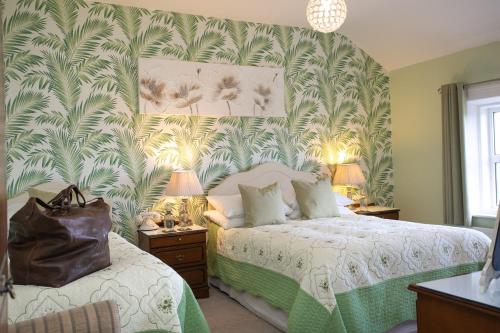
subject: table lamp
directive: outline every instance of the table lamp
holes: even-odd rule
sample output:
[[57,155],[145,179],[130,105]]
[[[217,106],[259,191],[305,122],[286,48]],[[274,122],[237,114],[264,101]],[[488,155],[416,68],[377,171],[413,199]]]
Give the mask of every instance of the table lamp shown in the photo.
[[337,164],[333,178],[333,185],[343,185],[347,187],[347,196],[352,200],[353,188],[365,184],[365,178],[359,165],[355,163],[350,163],[346,164]]
[[168,196],[181,197],[182,200],[179,215],[180,222],[179,224],[180,230],[185,230],[187,226],[191,224],[188,216],[187,207],[188,197],[199,195],[203,195],[204,193],[203,189],[196,174],[193,170],[183,170],[181,171],[174,171],[166,188],[165,194]]

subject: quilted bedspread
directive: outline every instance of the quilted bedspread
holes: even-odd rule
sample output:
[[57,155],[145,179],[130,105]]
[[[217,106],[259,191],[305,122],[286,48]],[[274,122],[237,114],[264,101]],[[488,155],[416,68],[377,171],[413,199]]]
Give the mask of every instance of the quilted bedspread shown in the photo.
[[208,332],[207,324],[190,289],[181,277],[171,268],[156,258],[134,246],[115,233],[109,233],[109,240],[112,266],[86,276],[62,287],[56,288],[16,285],[15,289],[17,296],[15,300],[9,302],[8,315],[10,323],[21,321],[93,302],[105,300],[114,300],[118,305],[123,332],[134,332],[151,329],[160,329],[172,332]]
[[[406,288],[409,283],[453,275],[479,269],[486,256],[490,240],[487,236],[475,230],[454,227],[395,221],[360,215],[346,215],[337,218],[291,221],[281,225],[270,225],[253,228],[238,228],[227,230],[212,227],[211,241],[217,242],[210,248],[216,251],[215,260],[211,260],[211,273],[235,287],[268,299],[271,303],[289,312],[289,330],[298,332],[305,327],[300,322],[302,315],[317,307],[312,305],[311,300],[320,305],[328,318],[315,321],[317,331],[329,331],[333,327],[335,331],[368,332],[383,331],[400,321],[414,317],[414,300]],[[260,281],[264,283],[277,285],[268,290],[263,290]],[[242,282],[237,280],[238,273],[248,281]],[[276,295],[282,289],[284,294]],[[296,295],[289,295],[296,289]]]

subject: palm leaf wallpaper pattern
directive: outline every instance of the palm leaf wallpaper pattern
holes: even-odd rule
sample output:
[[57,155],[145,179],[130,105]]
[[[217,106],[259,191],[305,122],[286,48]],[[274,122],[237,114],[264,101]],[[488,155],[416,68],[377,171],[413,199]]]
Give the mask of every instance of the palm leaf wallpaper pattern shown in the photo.
[[[7,126],[6,130],[8,189],[9,197],[13,197],[34,185],[52,180],[60,180],[91,188],[95,195],[103,195],[113,200],[115,225],[118,231],[131,241],[135,241],[134,217],[145,209],[162,208],[165,202],[162,192],[174,167],[193,168],[207,191],[226,176],[266,161],[277,161],[297,170],[319,172],[329,150],[345,150],[360,160],[367,177],[367,189],[371,198],[381,204],[391,204],[393,199],[390,117],[388,79],[380,65],[342,35],[317,33],[308,29],[240,22],[74,0],[3,0],[4,54],[5,61]],[[276,67],[285,67],[285,118],[217,118],[176,116],[163,117],[138,115],[138,76],[137,65],[139,57],[161,57],[190,61]],[[200,224],[204,203],[203,197],[190,201],[190,208]]]

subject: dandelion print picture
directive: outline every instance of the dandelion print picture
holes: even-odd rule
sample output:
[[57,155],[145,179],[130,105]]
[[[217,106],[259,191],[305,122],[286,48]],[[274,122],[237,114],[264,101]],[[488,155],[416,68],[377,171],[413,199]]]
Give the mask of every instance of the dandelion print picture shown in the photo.
[[139,84],[140,112],[144,114],[224,117],[229,116],[252,117],[285,117],[284,94],[284,76],[282,68],[276,68],[203,63],[171,60],[160,58],[140,58],[139,63]]

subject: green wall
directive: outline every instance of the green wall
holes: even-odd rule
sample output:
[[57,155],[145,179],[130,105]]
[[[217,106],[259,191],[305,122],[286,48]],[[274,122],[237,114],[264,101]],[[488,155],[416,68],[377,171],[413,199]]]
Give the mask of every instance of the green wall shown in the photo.
[[[5,6],[4,37],[7,95],[7,110],[8,190],[10,198],[36,184],[55,179],[91,188],[94,193],[113,199],[115,223],[120,232],[131,240],[135,238],[134,217],[145,209],[164,207],[162,194],[173,165],[195,169],[206,191],[216,185],[227,175],[266,161],[278,161],[294,169],[317,172],[331,151],[347,150],[352,157],[360,159],[367,179],[367,188],[371,199],[382,204],[391,204],[393,193],[389,93],[389,81],[381,66],[341,34],[319,34],[308,29],[257,24],[86,2],[82,0],[9,0],[1,2]],[[287,118],[230,118],[142,116],[138,114],[138,57],[159,57],[191,61],[225,63],[258,66],[285,67],[285,104]],[[204,201],[202,197],[191,202],[190,210],[200,224]]]
[[395,205],[401,208],[401,215],[403,219],[436,224],[443,223],[442,149],[441,106],[440,96],[437,91],[442,84],[457,82],[469,83],[486,80],[500,78],[500,42],[490,44],[396,70],[390,73],[391,87],[391,102],[393,129],[393,149],[395,192]]

